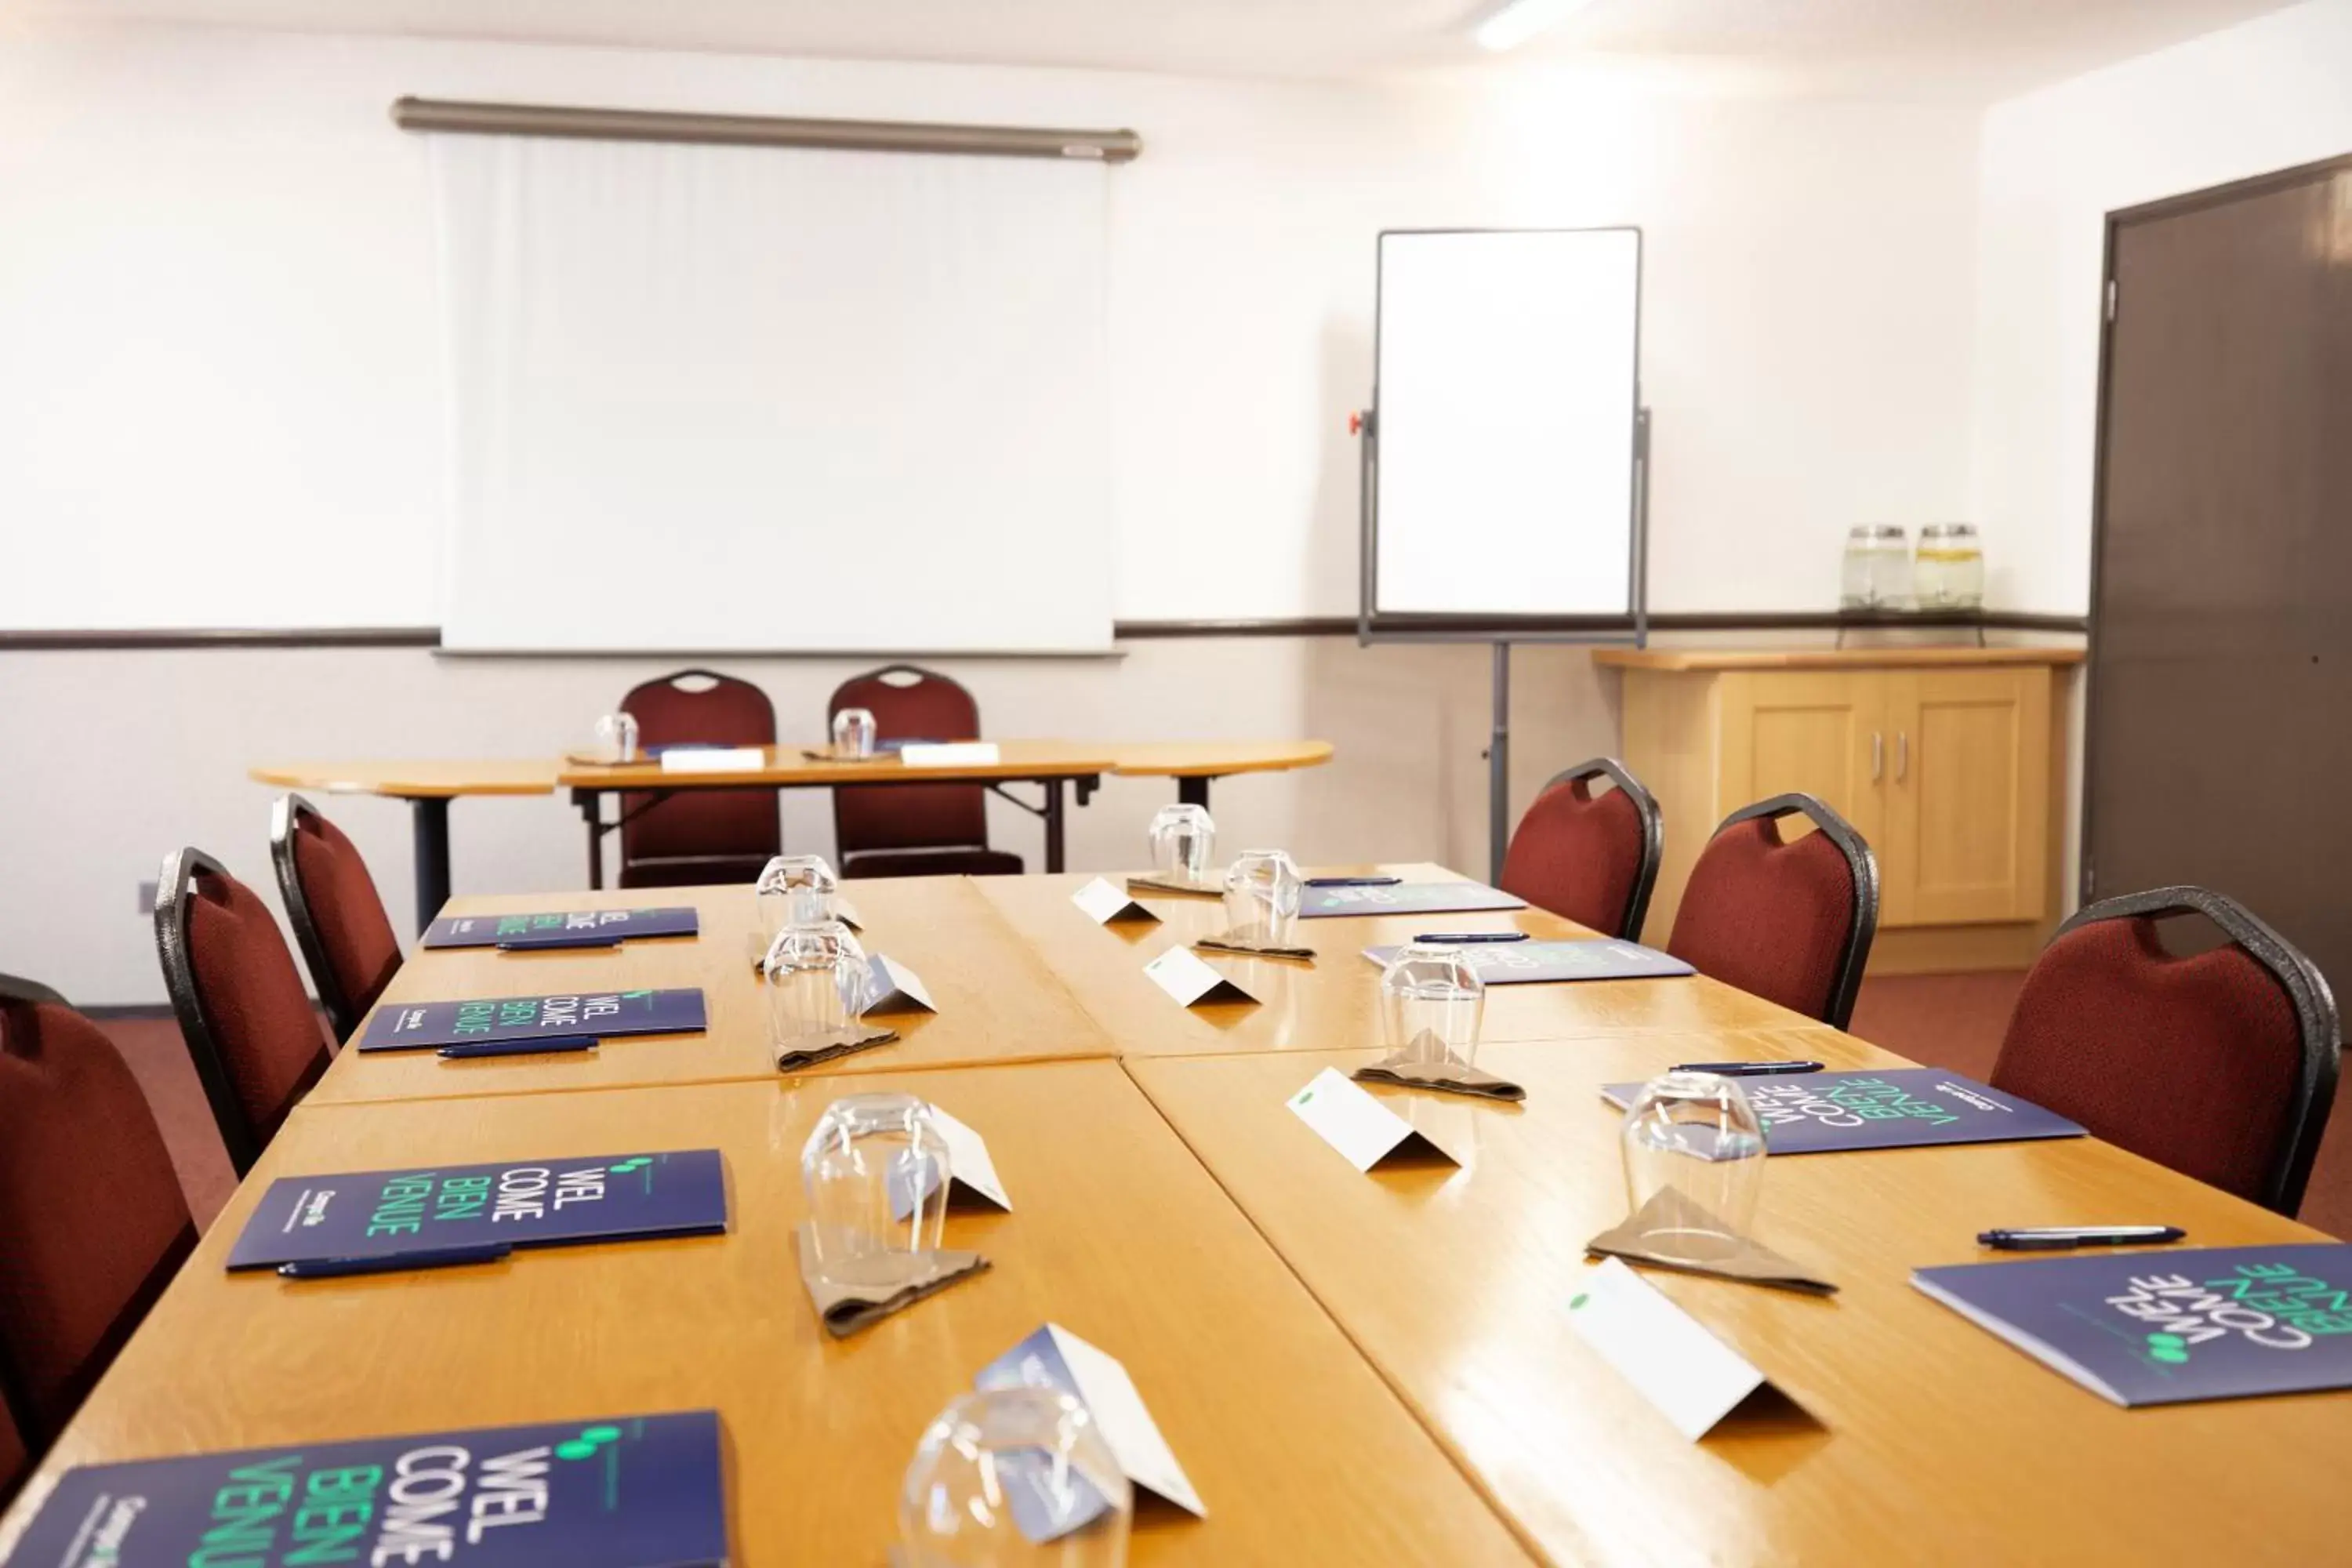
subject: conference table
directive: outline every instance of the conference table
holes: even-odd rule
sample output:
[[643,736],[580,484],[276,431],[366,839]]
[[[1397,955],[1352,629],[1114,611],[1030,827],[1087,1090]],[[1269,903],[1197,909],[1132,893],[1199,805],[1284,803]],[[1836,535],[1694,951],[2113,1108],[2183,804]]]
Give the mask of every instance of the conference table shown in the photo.
[[[1766,1374],[1789,1399],[1687,1442],[1566,1324],[1589,1239],[1624,1215],[1618,1118],[1598,1091],[1686,1060],[1814,1057],[1834,1068],[1907,1066],[1879,1047],[1701,977],[1496,987],[1479,1064],[1526,1087],[1518,1105],[1366,1086],[1460,1163],[1356,1170],[1286,1108],[1313,1077],[1379,1056],[1375,968],[1355,950],[1423,928],[1589,934],[1540,910],[1306,921],[1313,963],[1202,956],[1264,999],[1194,1009],[1130,980],[1148,960],[1219,923],[1213,900],[1141,895],[1158,923],[1098,926],[1069,902],[1079,877],[861,883],[851,889],[870,946],[918,966],[940,1007],[901,1043],[786,1077],[764,1067],[764,1017],[746,945],[755,918],[745,889],[458,900],[452,913],[692,901],[705,922],[698,939],[552,955],[432,951],[413,957],[388,1001],[673,984],[702,984],[711,1004],[708,1037],[607,1042],[596,1077],[550,1058],[456,1064],[339,1054],[0,1524],[5,1551],[64,1467],[163,1454],[508,1422],[715,1407],[726,1426],[737,1564],[884,1563],[898,1479],[924,1423],[986,1363],[1049,1320],[1120,1358],[1208,1507],[1201,1521],[1156,1502],[1138,1509],[1133,1562],[1215,1564],[2212,1561],[2324,1562],[2343,1555],[2333,1470],[2352,1426],[2352,1392],[2128,1410],[2108,1405],[1910,1288],[1914,1267],[1983,1260],[1974,1233],[1988,1226],[2161,1220],[2204,1247],[2323,1240],[2315,1232],[2089,1138],[1770,1159],[1753,1234],[1843,1288],[1826,1299],[1657,1270],[1642,1277]],[[728,1236],[535,1251],[469,1268],[306,1284],[223,1272],[224,1252],[270,1180],[347,1170],[705,1146],[723,1151],[733,1205]],[[993,1267],[845,1341],[820,1331],[792,1261],[802,1141],[833,1097],[882,1087],[923,1095],[986,1137],[1013,1211],[950,1214],[946,1245],[981,1250]]]
[[[543,795],[567,789],[586,826],[590,889],[603,887],[604,837],[620,825],[604,814],[608,793],[652,803],[672,793],[709,788],[818,788],[973,783],[991,788],[1042,820],[1045,870],[1059,873],[1065,865],[1066,785],[1084,806],[1105,775],[1173,778],[1181,802],[1208,805],[1210,784],[1223,776],[1315,767],[1331,759],[1332,743],[1318,740],[1118,742],[1018,740],[995,742],[995,760],[909,765],[896,753],[856,762],[824,757],[795,742],[763,747],[761,767],[705,772],[667,771],[657,760],[621,766],[585,764],[568,758],[381,760],[260,763],[247,770],[253,781],[276,787],[336,795],[371,795],[406,801],[411,807],[417,930],[422,932],[450,895],[449,806],[459,797]],[[1003,792],[1007,784],[1034,784],[1042,794],[1036,805]]]

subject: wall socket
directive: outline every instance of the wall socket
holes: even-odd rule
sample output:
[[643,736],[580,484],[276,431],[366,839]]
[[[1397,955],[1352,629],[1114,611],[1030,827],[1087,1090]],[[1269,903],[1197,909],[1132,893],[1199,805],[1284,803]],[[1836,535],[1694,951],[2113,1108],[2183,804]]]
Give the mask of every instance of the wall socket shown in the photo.
[[154,910],[158,895],[158,883],[154,880],[141,880],[138,885],[138,909],[141,915],[152,915]]

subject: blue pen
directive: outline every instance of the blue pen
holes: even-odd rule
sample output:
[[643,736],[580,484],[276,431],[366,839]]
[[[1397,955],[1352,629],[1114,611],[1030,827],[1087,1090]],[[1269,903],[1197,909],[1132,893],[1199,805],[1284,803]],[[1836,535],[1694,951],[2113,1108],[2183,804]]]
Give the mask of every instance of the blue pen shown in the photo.
[[550,939],[524,939],[499,942],[496,944],[499,951],[506,952],[599,948],[610,948],[621,945],[623,938],[617,933],[588,932],[578,935]]
[[276,1271],[283,1278],[299,1279],[339,1278],[375,1273],[469,1265],[504,1260],[512,1251],[512,1244],[501,1242],[420,1250],[364,1258],[349,1257],[296,1260],[281,1264]]
[[539,1038],[459,1043],[441,1047],[437,1054],[446,1058],[488,1058],[520,1055],[580,1052],[595,1048],[600,1042],[596,1037],[567,1036]]
[[1670,1070],[1680,1072],[1698,1072],[1734,1077],[1806,1074],[1824,1070],[1824,1064],[1817,1060],[1781,1060],[1678,1064]]
[[1529,933],[1515,931],[1488,932],[1437,932],[1418,934],[1412,940],[1418,943],[1444,944],[1504,943],[1529,941]]
[[1401,884],[1403,879],[1394,876],[1334,876],[1305,879],[1305,886],[1311,888],[1339,888],[1392,886]]

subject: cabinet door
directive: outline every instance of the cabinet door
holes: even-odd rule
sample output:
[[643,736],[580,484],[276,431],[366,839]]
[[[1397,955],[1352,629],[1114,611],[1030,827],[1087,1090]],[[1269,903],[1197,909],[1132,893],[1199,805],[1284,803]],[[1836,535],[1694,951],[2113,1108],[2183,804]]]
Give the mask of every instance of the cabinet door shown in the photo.
[[[1881,671],[1735,671],[1721,678],[1722,798],[1726,811],[1792,790],[1813,794],[1846,817],[1867,839],[1876,842],[1883,818],[1881,787],[1891,740],[1883,722],[1886,678]],[[1783,820],[1784,834],[1801,830],[1802,819]]]
[[1886,845],[1882,851],[1884,924],[1898,926],[2041,920],[2048,893],[2050,674],[2046,667],[1902,670],[1888,673]]

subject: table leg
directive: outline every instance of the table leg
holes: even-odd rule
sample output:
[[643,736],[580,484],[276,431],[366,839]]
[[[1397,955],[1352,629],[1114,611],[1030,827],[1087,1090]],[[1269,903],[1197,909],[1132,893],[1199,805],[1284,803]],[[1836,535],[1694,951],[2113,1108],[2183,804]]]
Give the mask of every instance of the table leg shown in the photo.
[[1205,775],[1180,775],[1177,780],[1179,804],[1199,805],[1205,810],[1209,805],[1212,777]]
[[1064,870],[1065,846],[1064,780],[1057,777],[1040,781],[1043,785],[1045,796],[1044,824],[1045,845],[1045,869],[1048,874],[1057,874]]
[[588,883],[591,889],[600,889],[603,885],[603,836],[604,831],[602,812],[603,791],[594,789],[574,789],[573,795],[585,821],[587,836]]
[[451,870],[448,828],[448,797],[412,797],[413,842],[416,905],[416,929],[420,935],[427,929],[449,897]]

